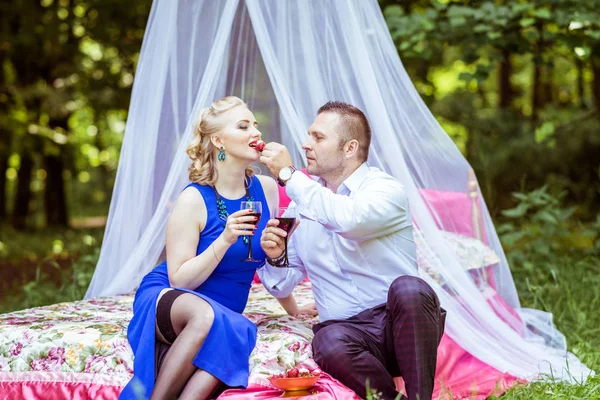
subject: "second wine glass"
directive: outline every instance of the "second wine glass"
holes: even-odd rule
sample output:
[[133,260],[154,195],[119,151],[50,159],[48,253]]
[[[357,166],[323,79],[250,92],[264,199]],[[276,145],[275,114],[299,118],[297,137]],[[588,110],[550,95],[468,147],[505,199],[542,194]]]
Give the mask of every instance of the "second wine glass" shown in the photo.
[[278,207],[274,209],[273,218],[279,221],[278,227],[286,231],[287,235],[284,239],[284,251],[285,255],[283,267],[289,267],[288,250],[288,238],[291,232],[295,226],[296,221],[296,217],[295,208],[282,207]]

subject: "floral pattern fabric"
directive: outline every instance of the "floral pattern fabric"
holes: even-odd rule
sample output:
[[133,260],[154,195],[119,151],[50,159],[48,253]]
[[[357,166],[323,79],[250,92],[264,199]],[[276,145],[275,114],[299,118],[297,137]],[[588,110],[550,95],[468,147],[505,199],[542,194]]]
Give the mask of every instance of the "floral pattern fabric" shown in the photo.
[[132,316],[132,294],[109,297],[51,305],[0,315],[0,372],[23,372],[30,371],[94,373],[115,376],[126,382],[132,375],[133,355],[126,337],[127,326]]
[[[125,383],[132,377],[133,355],[126,337],[127,326],[132,316],[133,295],[129,294],[46,306],[0,315],[0,372],[21,372],[32,371],[93,373],[113,376]],[[311,356],[312,324],[317,323],[317,318],[302,317],[296,318],[287,315],[277,301],[258,283],[252,287],[245,315],[258,326],[258,343],[250,358],[251,381],[266,382],[266,377],[292,367],[299,361],[310,361]],[[309,283],[303,283],[294,291],[299,303],[313,301]]]

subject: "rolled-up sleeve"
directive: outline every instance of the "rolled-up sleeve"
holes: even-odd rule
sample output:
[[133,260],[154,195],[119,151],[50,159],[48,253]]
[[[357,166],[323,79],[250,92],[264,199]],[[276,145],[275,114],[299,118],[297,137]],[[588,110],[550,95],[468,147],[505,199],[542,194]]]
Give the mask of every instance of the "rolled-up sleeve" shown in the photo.
[[403,187],[400,183],[391,177],[387,176],[376,177],[362,184],[360,191],[355,195],[348,196],[334,193],[303,174],[295,173],[287,185],[287,194],[296,203],[298,211],[303,217],[316,221],[329,230],[336,233],[349,240],[361,241],[383,236],[399,231],[410,221],[410,213],[408,207],[408,200]]

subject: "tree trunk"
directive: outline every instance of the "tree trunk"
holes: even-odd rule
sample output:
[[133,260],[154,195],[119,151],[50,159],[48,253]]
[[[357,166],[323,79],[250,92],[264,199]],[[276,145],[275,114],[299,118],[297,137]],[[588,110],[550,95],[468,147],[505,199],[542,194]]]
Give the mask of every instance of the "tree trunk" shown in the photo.
[[[63,177],[63,172],[65,168],[65,154],[69,145],[58,145],[58,148],[44,155],[44,161],[47,174],[44,196],[46,215],[46,222],[47,226],[51,226],[68,227],[68,216],[66,198],[66,189]],[[51,119],[49,125],[55,128],[60,128],[65,132],[69,132],[68,120],[69,116],[68,112]]]
[[554,87],[553,87],[555,67],[553,61],[549,60],[545,67],[545,74],[543,86],[544,87],[542,101],[543,104],[553,103],[555,98]]
[[8,168],[8,160],[9,152],[0,152],[0,221],[4,221],[7,215],[6,198],[6,172]]
[[418,62],[417,71],[417,77],[424,83],[425,83],[429,82],[428,75],[430,67],[428,62],[426,60],[422,60]]
[[582,60],[576,57],[575,61],[577,68],[577,90],[579,101],[579,105],[581,109],[587,109],[587,106],[585,98],[584,74],[584,64]]
[[598,53],[592,57],[592,65],[593,75],[592,88],[595,104],[595,106],[600,114],[600,53],[600,46],[598,46]]
[[502,60],[500,64],[498,76],[499,90],[499,102],[498,106],[502,109],[510,108],[514,97],[514,92],[510,81],[512,73],[512,65],[510,57],[510,52],[505,49],[502,52]]
[[[100,172],[100,181],[101,189],[105,194],[108,198],[110,190],[108,184],[109,176],[109,171],[106,165],[102,164],[99,166]],[[103,124],[97,123],[98,130],[94,140],[94,143],[100,153],[105,150],[104,143],[104,128]],[[106,118],[106,115],[104,113],[100,113],[97,117],[97,121],[101,121],[101,120]]]
[[[543,105],[543,86],[542,81],[543,65],[542,67],[543,59],[543,43],[541,38],[536,44],[533,59],[534,65],[531,106],[532,110],[531,119],[534,126],[537,126],[539,119],[539,111]],[[543,24],[540,20],[536,25],[540,38],[543,33]]]
[[31,184],[33,165],[34,163],[31,154],[27,153],[23,153],[21,156],[21,161],[17,179],[18,179],[16,196],[12,216],[12,223],[14,228],[18,230],[25,230],[27,226],[27,219],[29,212],[29,206],[32,196],[30,188]]
[[[7,187],[6,173],[8,169],[8,160],[11,153],[11,142],[10,131],[6,129],[0,128],[0,221],[5,221],[8,214],[7,203],[7,198],[6,185]],[[4,106],[2,110],[3,111],[7,110]]]
[[68,218],[63,174],[64,164],[61,155],[48,155],[44,157],[47,174],[45,194],[45,200],[46,218],[47,226],[53,226],[68,227]]
[[537,125],[539,118],[539,111],[541,107],[541,95],[542,89],[541,80],[542,70],[541,61],[537,54],[534,58],[534,71],[533,75],[532,96],[531,105],[532,111],[531,118],[534,124]]

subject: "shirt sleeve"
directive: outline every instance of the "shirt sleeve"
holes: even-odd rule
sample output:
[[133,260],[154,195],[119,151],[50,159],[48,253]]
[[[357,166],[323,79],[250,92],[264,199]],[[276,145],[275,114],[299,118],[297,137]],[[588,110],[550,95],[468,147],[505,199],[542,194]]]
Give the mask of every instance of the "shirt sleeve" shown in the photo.
[[286,184],[288,196],[296,203],[298,211],[302,216],[322,224],[325,228],[350,240],[362,241],[384,236],[399,231],[412,222],[410,216],[407,197],[402,184],[390,176],[384,175],[371,177],[360,185],[358,189],[349,196],[341,194],[337,194],[301,173],[294,173],[292,177]]
[[267,291],[277,298],[284,298],[290,295],[295,287],[306,278],[306,270],[297,252],[297,248],[298,242],[296,232],[292,232],[288,241],[288,253],[289,267],[285,268],[275,267],[271,266],[268,262],[262,267],[257,270],[257,274]]

